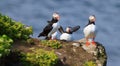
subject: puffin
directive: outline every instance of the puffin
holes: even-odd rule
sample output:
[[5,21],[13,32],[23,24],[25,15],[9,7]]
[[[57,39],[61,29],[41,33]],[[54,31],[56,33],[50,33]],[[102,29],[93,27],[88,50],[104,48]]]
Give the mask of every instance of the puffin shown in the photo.
[[58,13],[56,12],[54,12],[52,16],[52,20],[50,21],[48,21],[48,23],[43,30],[38,36],[38,37],[45,36],[47,38],[44,38],[49,40],[50,39],[55,39],[51,36],[55,34],[56,36],[57,33],[56,32],[60,27],[60,25],[58,21],[60,20],[60,17]]
[[83,30],[86,41],[86,46],[89,46],[91,44],[96,46],[96,44],[94,40],[96,36],[96,27],[95,23],[96,19],[95,15],[90,15],[89,18],[88,22],[89,21],[88,23]]
[[76,32],[80,27],[81,26],[69,27],[69,25],[66,29],[66,31],[65,31],[62,29],[63,30],[61,35],[60,36],[60,40],[68,41],[72,41],[73,39],[73,35],[72,37],[73,32]]
[[56,40],[57,38],[58,32],[57,31],[51,35],[51,40]]

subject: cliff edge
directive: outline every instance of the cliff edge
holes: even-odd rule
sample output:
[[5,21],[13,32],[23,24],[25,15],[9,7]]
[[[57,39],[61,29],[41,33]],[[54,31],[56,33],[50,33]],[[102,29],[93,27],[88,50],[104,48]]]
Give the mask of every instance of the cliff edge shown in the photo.
[[[57,48],[53,48],[50,46],[46,46],[42,44],[42,40],[37,39],[35,38],[31,38],[31,39],[26,42],[26,41],[19,40],[15,41],[13,45],[12,46],[11,50],[14,51],[20,51],[20,52],[24,53],[28,53],[31,52],[31,48],[33,51],[33,47],[35,49],[42,49],[48,51],[55,51],[53,52],[57,55],[58,59],[57,63],[53,66],[106,66],[107,58],[107,57],[104,46],[101,44],[97,42],[96,41],[97,46],[96,47],[92,46],[86,48],[85,45],[85,40],[83,39],[76,41],[69,41],[71,42],[65,41],[56,40],[54,41],[59,41],[62,46],[61,47],[56,49]],[[19,55],[19,52],[18,52],[16,56],[16,53],[11,52],[7,57],[2,58],[2,59],[1,61],[0,59],[1,63],[0,62],[1,66],[24,66],[20,63],[22,62],[18,59],[21,59],[22,56]],[[40,65],[35,65],[38,66]]]

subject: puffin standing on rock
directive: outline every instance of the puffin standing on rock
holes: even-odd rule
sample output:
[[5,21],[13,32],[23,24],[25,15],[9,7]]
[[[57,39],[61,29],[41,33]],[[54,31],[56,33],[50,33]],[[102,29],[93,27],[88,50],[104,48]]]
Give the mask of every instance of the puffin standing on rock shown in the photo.
[[38,36],[38,37],[45,36],[47,38],[44,38],[49,40],[50,39],[54,40],[52,39],[57,39],[52,37],[52,36],[55,32],[56,34],[56,32],[59,28],[59,31],[61,27],[58,21],[59,21],[60,17],[58,13],[55,12],[54,14],[53,12],[52,19],[51,21],[48,21],[48,25],[46,25],[46,26],[43,30]]
[[96,29],[95,22],[96,18],[95,15],[91,15],[89,18],[89,22],[84,29],[85,30],[83,30],[86,41],[86,46],[89,46],[91,44],[96,46],[96,44],[94,40],[96,36]]
[[80,28],[80,26],[77,26],[73,27],[67,27],[65,32],[63,29],[62,34],[60,37],[60,40],[71,41],[73,40],[72,33],[76,31]]

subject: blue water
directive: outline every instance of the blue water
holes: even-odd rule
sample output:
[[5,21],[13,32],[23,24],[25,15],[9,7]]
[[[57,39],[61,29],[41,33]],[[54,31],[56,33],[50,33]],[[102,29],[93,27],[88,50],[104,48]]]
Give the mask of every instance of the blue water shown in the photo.
[[64,28],[68,26],[72,26],[79,25],[81,26],[81,29],[78,31],[74,33],[74,37],[76,40],[80,39],[84,37],[82,31],[84,27],[88,22],[88,17],[93,14],[96,15],[96,23],[98,31],[98,33],[96,37],[96,41],[100,42],[101,43],[105,46],[107,52],[108,58],[107,66],[120,66],[120,41],[120,20],[120,0],[0,0],[0,12],[11,17],[12,18],[17,21],[19,21],[23,23],[28,25],[33,26],[34,31],[34,35],[32,37],[38,38],[37,37],[37,36],[42,30],[47,23],[46,21],[49,20],[51,20],[51,16],[53,12],[59,12],[61,17],[59,22]]

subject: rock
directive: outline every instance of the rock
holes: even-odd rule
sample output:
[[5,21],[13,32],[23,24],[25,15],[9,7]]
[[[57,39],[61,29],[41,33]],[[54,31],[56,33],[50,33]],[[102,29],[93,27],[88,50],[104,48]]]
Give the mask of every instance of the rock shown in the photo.
[[98,62],[99,66],[101,63],[101,66],[106,66],[107,60],[107,55],[105,49],[103,45],[97,42],[96,53],[98,53],[94,56],[96,56],[97,63],[99,60],[99,64]]
[[86,39],[82,39],[77,41],[60,41],[60,42],[62,46],[61,48],[57,49],[53,49],[52,47],[48,47],[41,44],[43,43],[39,42],[41,41],[37,39],[34,39],[35,44],[34,45],[28,44],[23,44],[23,42],[21,41],[15,42],[15,45],[14,43],[12,49],[20,50],[22,52],[26,52],[24,53],[29,52],[31,51],[29,50],[33,50],[30,48],[38,48],[43,49],[47,51],[54,51],[56,55],[57,55],[59,59],[58,58],[58,63],[54,66],[85,66],[85,63],[89,63],[88,64],[91,62],[96,64],[96,66],[106,66],[107,61],[107,57],[104,46],[101,44],[97,42],[96,41],[96,46],[90,45],[89,48],[85,46],[86,41],[84,40]]
[[61,55],[63,55],[59,52],[56,52],[56,54]]
[[91,44],[89,45],[91,46],[86,46],[85,43],[86,42],[85,39],[82,39],[77,41],[81,43],[83,49],[87,52],[94,55],[92,56],[95,58],[97,66],[106,66],[107,61],[107,57],[105,49],[103,45],[97,42],[96,41],[96,46]]
[[87,47],[84,43],[84,45],[82,45],[82,48],[88,52],[89,53],[96,55],[96,51],[94,50],[96,50],[96,46],[91,44],[88,46]]
[[81,45],[78,43],[73,43],[72,45],[76,47],[79,47]]

